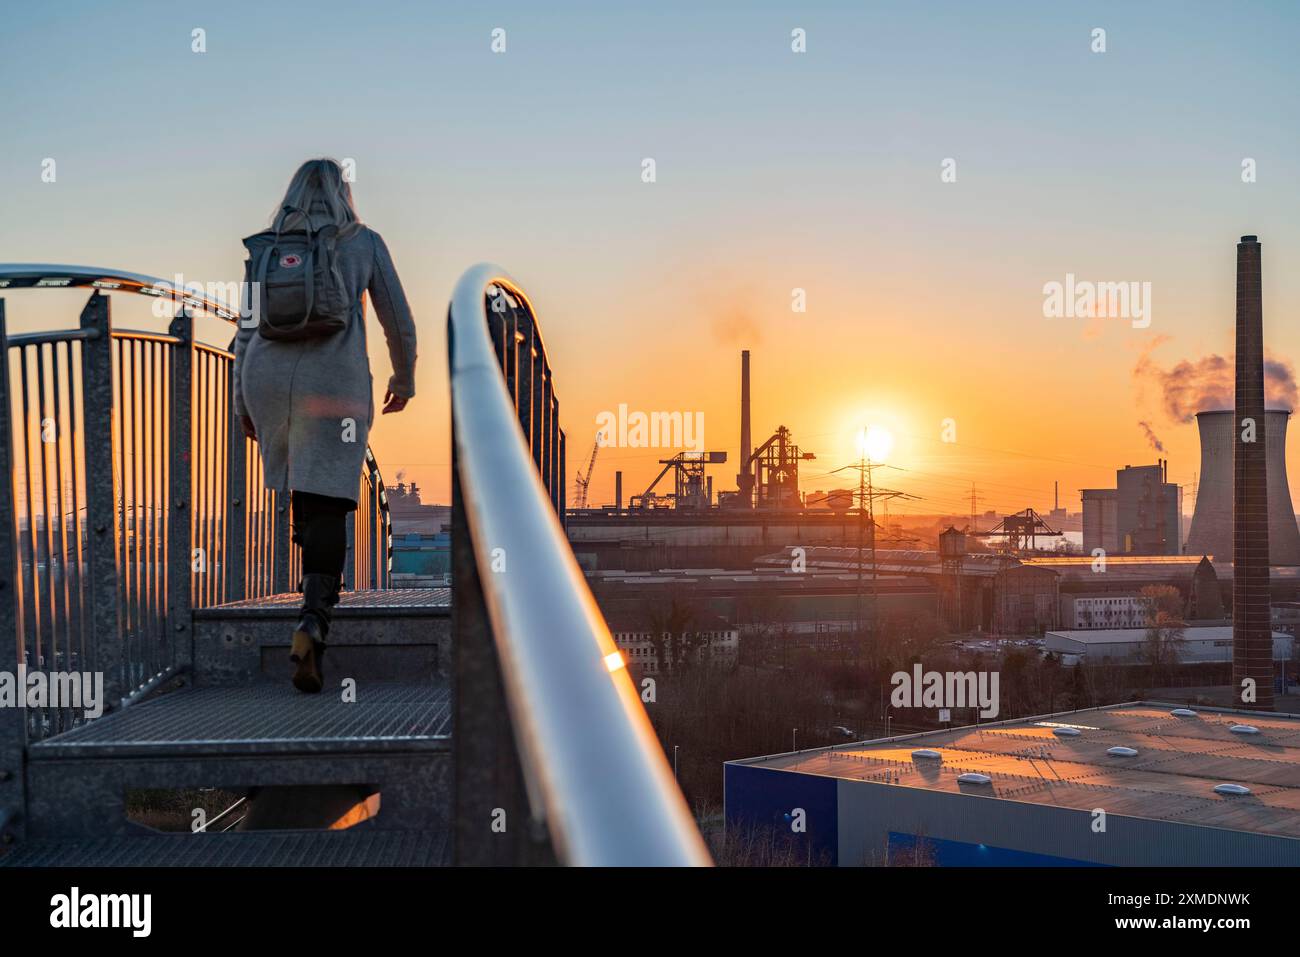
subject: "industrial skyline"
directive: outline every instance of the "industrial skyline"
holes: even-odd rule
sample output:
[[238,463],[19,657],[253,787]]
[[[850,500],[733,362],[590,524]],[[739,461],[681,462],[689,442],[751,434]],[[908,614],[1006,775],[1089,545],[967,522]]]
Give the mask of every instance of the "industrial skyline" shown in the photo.
[[427,932],[433,904],[502,896],[466,893],[465,879],[664,881],[672,869],[768,870],[794,892],[816,869],[853,867],[855,886],[887,888],[891,925],[984,947],[1136,929],[1223,932],[1286,926],[1300,861],[1300,0],[124,0],[19,6],[0,12],[0,919],[17,930],[101,929],[178,940]]
[[[893,431],[900,486],[921,498],[897,511],[964,513],[973,480],[987,509],[1047,508],[1056,481],[1067,509],[1121,466],[1165,459],[1190,511],[1199,458],[1195,426],[1178,403],[1189,376],[1217,386],[1215,357],[1231,361],[1231,267],[1221,237],[1258,233],[1280,265],[1298,256],[1300,154],[1294,149],[1297,13],[1283,6],[1251,4],[1249,17],[1213,4],[1103,4],[1081,12],[1042,4],[999,10],[945,2],[925,11],[815,4],[800,10],[701,10],[681,4],[600,16],[507,3],[492,9],[511,40],[503,56],[489,51],[490,24],[472,12],[404,7],[378,27],[308,32],[291,51],[267,46],[293,13],[258,8],[267,31],[249,35],[239,3],[194,14],[151,3],[130,22],[86,3],[14,11],[0,45],[7,90],[30,107],[0,149],[6,215],[0,219],[0,260],[96,263],[211,281],[238,278],[241,237],[266,221],[266,202],[306,150],[354,159],[360,213],[388,236],[423,333],[414,416],[378,418],[372,439],[383,460],[424,487],[426,501],[447,502],[450,490],[445,358],[437,334],[450,284],[464,263],[497,258],[530,282],[568,389],[562,414],[578,470],[606,410],[682,410],[703,416],[706,444],[736,460],[734,353],[748,347],[764,377],[753,398],[756,436],[785,424],[818,459],[800,474],[803,492],[826,486],[829,471],[856,458],[855,434],[876,421]],[[269,85],[292,89],[314,56],[347,58],[358,41],[385,48],[382,91],[342,89],[334,105],[355,118],[344,131],[307,97],[294,131],[278,129],[278,112],[251,103],[241,79],[257,63]],[[1141,322],[1044,316],[1045,285],[1081,280],[1150,283],[1153,306]],[[259,144],[256,153],[208,149],[185,135],[175,149],[136,125],[76,108],[90,82],[107,101],[151,104],[151,114]],[[1283,373],[1300,350],[1300,329],[1287,320],[1300,300],[1300,273],[1279,267],[1265,277],[1269,350]],[[605,448],[589,487],[591,502],[612,503],[616,468],[630,490],[645,487],[672,448]],[[14,330],[38,328],[71,306],[15,295],[8,306]],[[1250,73],[1257,95],[1241,101],[1216,79]],[[86,48],[58,24],[70,14],[101,41]],[[207,53],[160,40],[204,27]],[[41,66],[75,52],[80,70],[51,72]],[[505,130],[527,135],[528,149],[502,149]],[[43,159],[58,161],[57,182],[41,181]],[[791,52],[793,28],[806,30],[807,52]],[[1106,52],[1091,50],[1091,30],[1107,30]],[[324,3],[320,15],[347,17],[349,5]],[[642,182],[643,159],[657,160],[656,182]]]

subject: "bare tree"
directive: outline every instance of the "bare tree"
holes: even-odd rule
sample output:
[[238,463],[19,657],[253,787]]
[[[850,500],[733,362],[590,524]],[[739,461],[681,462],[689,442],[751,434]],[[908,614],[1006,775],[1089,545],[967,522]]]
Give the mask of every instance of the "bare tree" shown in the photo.
[[671,591],[666,600],[647,600],[643,607],[644,615],[650,627],[650,637],[659,671],[687,669],[699,656],[697,645],[708,640],[697,630],[691,630],[691,624],[698,617],[695,603]]
[[1147,631],[1142,653],[1154,676],[1164,675],[1166,679],[1179,662],[1181,650],[1185,640],[1186,623],[1182,616],[1183,600],[1177,587],[1166,585],[1151,585],[1143,588],[1139,594],[1147,603]]

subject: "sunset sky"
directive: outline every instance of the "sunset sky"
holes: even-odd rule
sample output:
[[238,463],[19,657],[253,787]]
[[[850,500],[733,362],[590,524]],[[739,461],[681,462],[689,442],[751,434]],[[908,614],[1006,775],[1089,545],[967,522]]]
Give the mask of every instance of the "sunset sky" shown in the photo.
[[[733,488],[738,437],[739,350],[752,350],[755,444],[783,423],[816,458],[803,472],[805,492],[844,484],[826,473],[854,459],[857,429],[882,424],[899,437],[886,483],[922,497],[894,511],[967,511],[972,480],[986,509],[1050,508],[1053,480],[1073,512],[1080,488],[1113,484],[1115,468],[1155,461],[1143,420],[1166,447],[1172,480],[1190,487],[1200,461],[1194,426],[1169,414],[1159,373],[1231,351],[1236,239],[1256,233],[1263,244],[1266,345],[1283,370],[1300,355],[1300,110],[1300,7],[1285,3],[872,3],[609,4],[605,3],[391,3],[61,4],[5,10],[0,38],[0,99],[8,113],[0,150],[0,261],[96,264],[170,278],[229,281],[242,275],[240,238],[262,228],[299,161],[317,155],[356,159],[355,195],[361,217],[385,235],[412,302],[421,335],[416,397],[404,414],[378,418],[371,440],[387,482],[415,478],[436,502],[449,498],[449,423],[444,322],[450,289],[467,266],[486,259],[506,266],[538,305],[569,439],[569,477],[587,461],[602,410],[703,412],[707,448],[728,451],[731,462],[713,469],[715,488]],[[1078,280],[1151,283],[1151,320],[1044,318],[1044,285]],[[590,498],[612,501],[614,469],[625,470],[624,495],[640,491],[674,449],[603,448]],[[5,296],[11,331],[74,322],[82,294],[25,292]],[[371,360],[378,387],[390,374],[378,326],[371,320]],[[116,298],[118,322],[147,325],[149,303]],[[1300,478],[1300,438],[1291,439],[1290,479]],[[193,29],[206,30],[207,53],[191,52]],[[793,29],[806,30],[807,53],[791,52]],[[793,289],[806,290],[807,312],[791,311]],[[642,182],[642,159],[655,159],[657,181]],[[57,181],[41,182],[44,159],[57,161]],[[506,53],[489,48],[496,27],[506,30]],[[1092,52],[1094,27],[1106,30],[1106,52]],[[1256,161],[1257,182],[1242,182],[1244,159]],[[944,419],[955,421],[956,443],[941,442]],[[956,160],[956,182],[940,180],[947,159]]]

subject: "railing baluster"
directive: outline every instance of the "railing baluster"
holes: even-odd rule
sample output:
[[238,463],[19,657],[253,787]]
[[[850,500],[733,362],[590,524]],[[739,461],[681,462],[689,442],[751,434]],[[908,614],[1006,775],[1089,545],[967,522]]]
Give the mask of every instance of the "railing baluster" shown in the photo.
[[[43,539],[45,558],[45,586],[48,590],[48,609],[49,639],[47,650],[46,670],[50,672],[61,670],[60,660],[59,619],[55,573],[53,514],[55,510],[51,508],[49,464],[50,444],[47,431],[52,427],[57,430],[58,422],[48,415],[45,365],[47,344],[39,344],[34,350],[36,370],[36,399],[38,438],[37,445],[38,453],[41,510],[45,528]],[[42,709],[40,715],[42,722],[48,722],[52,732],[62,730],[63,712],[58,709]],[[52,345],[48,351],[52,354]]]
[[372,580],[370,587],[379,588],[387,587],[381,568],[381,556],[383,551],[380,546],[380,536],[383,532],[381,508],[382,482],[377,471],[373,466],[373,459],[368,455],[366,478],[371,490],[371,494],[368,512],[368,520],[371,530],[367,537]]
[[[130,552],[132,529],[128,512],[130,467],[131,457],[128,442],[128,428],[132,420],[131,393],[129,389],[129,352],[127,343],[112,340],[110,327],[109,336],[113,353],[117,356],[117,413],[115,422],[118,433],[117,458],[114,464],[115,496],[115,508],[118,513],[118,549],[120,553],[117,563],[120,579],[121,605],[122,609],[119,659],[123,668],[129,668],[129,662],[134,658],[132,643],[135,621],[130,601],[132,570]],[[123,694],[129,685],[125,675],[118,679]]]
[[516,330],[515,371],[516,381],[515,402],[521,429],[531,450],[536,448],[532,455],[536,463],[543,443],[533,429],[533,418],[532,403],[534,391],[532,378],[534,369],[533,350],[533,327],[525,311],[521,308],[515,311],[515,326]]
[[214,481],[220,489],[219,497],[210,517],[219,546],[219,573],[214,568],[213,575],[214,588],[213,603],[223,603],[229,600],[226,595],[224,570],[226,565],[230,531],[226,521],[227,507],[231,492],[229,482],[228,462],[231,449],[236,440],[231,429],[230,409],[231,405],[230,378],[225,372],[233,365],[233,358],[229,361],[215,364],[218,371],[214,376],[219,398],[217,413],[214,417],[218,424],[219,442],[218,466],[214,473]]
[[563,475],[556,476],[556,469],[558,465],[558,443],[556,439],[556,424],[554,412],[553,379],[549,370],[544,370],[542,387],[543,393],[542,402],[543,426],[542,430],[541,459],[539,471],[544,485],[548,490],[552,490],[552,499],[554,499],[553,491],[557,482],[561,484],[567,481],[567,476]]
[[559,426],[559,404],[558,399],[553,399],[553,437],[557,440],[558,454],[558,463],[553,474],[558,476],[551,489],[555,507],[561,526],[565,526],[567,519],[567,436]]
[[29,384],[29,355],[33,349],[24,347],[19,350],[20,365],[19,370],[21,404],[19,408],[19,421],[21,425],[21,438],[24,511],[27,521],[27,532],[25,536],[20,533],[20,545],[29,570],[23,576],[23,637],[22,652],[24,661],[32,668],[42,668],[41,613],[39,582],[39,555],[36,534],[37,518],[32,480]]
[[140,611],[141,633],[140,663],[134,670],[127,688],[128,694],[155,673],[155,665],[159,658],[158,650],[159,636],[156,622],[152,574],[153,570],[152,495],[154,490],[152,480],[152,452],[154,417],[151,405],[154,394],[152,375],[152,344],[147,341],[132,343],[137,350],[135,361],[139,403],[133,423],[134,451],[137,463],[138,484],[135,492],[136,514],[135,540],[139,569],[136,587]]
[[[84,343],[67,342],[67,381],[69,401],[69,431],[68,436],[71,509],[75,555],[74,565],[76,577],[75,632],[77,636],[78,670],[85,671],[94,666],[90,660],[93,643],[86,638],[89,626],[87,609],[88,597],[86,586],[86,537],[89,527],[82,505],[85,500],[82,484],[85,463],[78,464],[81,457],[81,437],[84,433],[85,414],[83,396],[77,386],[83,382],[80,372],[84,361]],[[77,426],[79,417],[83,427]]]
[[345,536],[346,546],[341,588],[345,591],[350,591],[363,586],[358,585],[358,551],[356,547],[359,529],[357,520],[360,509],[364,508],[364,496],[358,503],[358,510],[345,514]]
[[291,581],[290,552],[292,546],[290,538],[291,494],[286,489],[283,494],[279,491],[275,492],[272,532],[274,538],[273,549],[273,560],[274,576],[271,587],[275,593],[283,593],[297,588],[297,581]]
[[[70,342],[51,343],[51,356],[52,408],[56,431],[54,447],[55,465],[54,486],[55,517],[58,524],[57,539],[61,582],[54,586],[57,594],[61,593],[61,618],[65,664],[63,669],[70,672],[78,670],[78,664],[74,659],[73,605],[70,577],[69,547],[67,523],[68,519],[65,514],[63,456],[65,441],[65,425],[61,395],[68,374],[60,372],[60,356],[70,352]],[[65,723],[71,718],[70,714],[65,716]]]
[[544,360],[536,332],[536,325],[530,322],[528,347],[530,358],[530,392],[529,405],[531,415],[530,432],[532,439],[532,454],[539,473],[543,473],[543,481],[549,488],[554,478],[545,473],[544,464],[549,454],[550,438],[546,431],[547,418],[544,406],[546,399],[546,370]]

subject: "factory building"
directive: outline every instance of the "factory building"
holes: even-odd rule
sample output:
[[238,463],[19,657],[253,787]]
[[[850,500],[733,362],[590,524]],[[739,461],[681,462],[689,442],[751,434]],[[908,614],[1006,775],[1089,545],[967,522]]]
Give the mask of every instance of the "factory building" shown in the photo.
[[1153,602],[1139,592],[1148,585],[1158,584],[1175,586],[1184,598],[1183,619],[1190,623],[1217,623],[1225,621],[1224,588],[1212,563],[1205,557],[1196,562],[1189,578],[1185,572],[1194,562],[1186,558],[1161,562],[1132,558],[1119,560],[1115,566],[1116,578],[1110,578],[1108,561],[1106,583],[1119,590],[1080,591],[1078,587],[1103,583],[1090,563],[1084,576],[1078,563],[1057,567],[1063,583],[1060,620],[1062,628],[1078,630],[1146,627],[1149,621]]
[[[672,671],[675,655],[672,636],[665,632],[657,647],[653,637],[654,628],[648,615],[624,612],[606,617],[612,635],[629,666],[637,676],[644,674],[654,675]],[[682,629],[689,649],[688,654],[694,662],[724,669],[734,668],[739,658],[739,631],[734,625],[721,617],[710,613],[695,613]]]
[[932,866],[1298,866],[1300,855],[1300,716],[1137,702],[729,762],[724,765],[725,814],[729,834],[793,844],[801,859],[841,866],[916,864]]
[[1058,625],[1059,591],[1059,578],[1053,569],[1022,564],[1014,564],[1002,569],[994,576],[992,592],[993,606],[993,617],[988,630],[994,634],[1009,634],[1014,635],[1039,634]]
[[[1045,650],[1063,655],[1084,658],[1091,664],[1144,664],[1148,632],[1146,627],[1123,628],[1049,631],[1045,636]],[[1177,648],[1178,664],[1188,664],[1232,661],[1233,631],[1231,625],[1221,626],[1188,627],[1183,630],[1183,638]],[[1280,631],[1273,631],[1273,661],[1291,661],[1293,646],[1293,636]]]
[[[845,490],[817,494],[810,505],[800,490],[800,464],[816,459],[814,453],[800,448],[791,430],[781,424],[764,440],[752,443],[750,391],[750,353],[741,354],[740,407],[740,444],[735,489],[714,490],[714,477],[708,470],[729,463],[726,451],[683,451],[658,460],[662,468],[649,485],[623,502],[623,472],[615,473],[615,504],[598,508],[588,506],[587,495],[601,442],[594,447],[586,472],[577,474],[577,507],[566,514],[565,529],[579,564],[587,571],[653,571],[665,568],[748,567],[756,557],[787,545],[855,543],[861,534],[861,519],[854,507],[854,492]],[[671,472],[672,490],[665,485]]]
[[423,504],[419,487],[415,482],[399,482],[386,492],[393,532],[392,547],[391,584],[395,588],[424,588],[451,585],[450,506]]
[[[884,589],[888,580],[930,580],[935,609],[952,632],[978,629],[994,635],[1041,634],[1045,629],[1059,627],[1059,579],[1054,569],[1034,566],[1003,554],[959,552],[945,555],[935,551],[904,549],[877,549],[873,566],[869,553],[859,553],[855,547],[802,547],[800,557],[806,572],[837,573],[846,586]],[[793,548],[758,558],[756,568],[790,568],[793,561]],[[859,583],[858,572],[860,558],[864,579]],[[877,585],[870,584],[873,568]]]
[[1167,463],[1162,459],[1157,464],[1146,466],[1126,466],[1116,472],[1116,489],[1082,489],[1083,511],[1083,548],[1089,554],[1099,548],[1110,554],[1155,555],[1181,555],[1181,524],[1182,500],[1180,486],[1167,482]]
[[857,574],[810,569],[804,573],[791,573],[788,564],[782,568],[732,569],[664,569],[653,572],[615,571],[589,572],[586,577],[599,607],[614,631],[638,632],[646,629],[646,610],[675,602],[682,607],[718,616],[740,630],[757,626],[779,633],[790,647],[834,645],[841,636],[851,634],[862,620],[921,620],[933,617],[937,598],[933,582],[913,576],[883,575],[876,584],[874,603],[870,592],[857,602]]
[[451,537],[449,532],[442,531],[436,534],[407,533],[393,535],[391,578],[392,588],[425,588],[451,586]]
[[1087,630],[1143,627],[1149,619],[1152,604],[1150,599],[1137,595],[1092,596],[1078,595],[1067,595],[1062,597],[1062,626],[1069,629]]
[[1115,489],[1081,489],[1082,507],[1082,534],[1084,551],[1090,554],[1099,548],[1110,554],[1120,554],[1117,509],[1117,493]]

